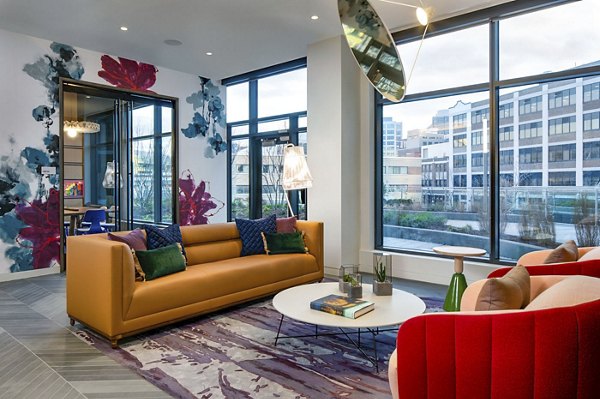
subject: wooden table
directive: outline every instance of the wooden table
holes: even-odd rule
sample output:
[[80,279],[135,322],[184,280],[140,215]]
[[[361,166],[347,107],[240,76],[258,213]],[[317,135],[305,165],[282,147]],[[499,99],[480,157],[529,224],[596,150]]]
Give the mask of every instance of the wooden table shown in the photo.
[[434,247],[433,251],[440,254],[454,257],[454,271],[446,297],[443,308],[447,311],[456,311],[460,310],[460,304],[465,288],[466,290],[467,284],[466,279],[463,273],[464,267],[464,256],[481,256],[486,255],[486,250],[477,248],[457,246],[442,246],[438,247]]

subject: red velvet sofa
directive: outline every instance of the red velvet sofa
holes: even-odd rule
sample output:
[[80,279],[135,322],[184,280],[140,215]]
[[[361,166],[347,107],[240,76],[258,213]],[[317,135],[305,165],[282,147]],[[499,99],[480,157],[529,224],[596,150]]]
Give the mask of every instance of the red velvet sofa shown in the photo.
[[[390,384],[394,398],[422,399],[451,398],[469,399],[498,398],[524,399],[561,398],[567,399],[600,398],[600,299],[572,306],[530,311],[525,310],[513,311],[446,313],[422,315],[406,321],[399,330],[397,337],[397,348],[390,361]],[[582,262],[527,267],[531,275],[567,275],[580,274],[600,278],[600,259]],[[511,268],[502,268],[491,273],[489,277],[501,277]]]

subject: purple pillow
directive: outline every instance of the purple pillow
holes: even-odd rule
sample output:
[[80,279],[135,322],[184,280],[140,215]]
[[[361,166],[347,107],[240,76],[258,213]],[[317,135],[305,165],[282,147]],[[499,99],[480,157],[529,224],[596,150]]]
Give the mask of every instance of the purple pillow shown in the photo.
[[109,240],[121,242],[126,244],[132,249],[136,251],[143,251],[147,250],[146,238],[144,232],[140,229],[136,229],[125,235],[116,235],[109,232],[108,237]]
[[276,221],[276,229],[277,233],[295,233],[296,231],[296,223],[297,219],[295,215],[291,217],[285,218],[277,218]]

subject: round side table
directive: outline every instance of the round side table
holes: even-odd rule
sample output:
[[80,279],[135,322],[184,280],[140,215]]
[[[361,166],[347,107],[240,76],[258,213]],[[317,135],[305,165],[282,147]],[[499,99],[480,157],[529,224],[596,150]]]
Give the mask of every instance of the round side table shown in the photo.
[[483,249],[469,247],[455,246],[442,246],[438,247],[434,247],[433,251],[440,254],[454,257],[454,273],[451,279],[450,285],[445,299],[443,308],[447,311],[459,311],[462,296],[467,286],[466,278],[463,273],[464,267],[464,257],[479,256],[485,255],[486,251]]

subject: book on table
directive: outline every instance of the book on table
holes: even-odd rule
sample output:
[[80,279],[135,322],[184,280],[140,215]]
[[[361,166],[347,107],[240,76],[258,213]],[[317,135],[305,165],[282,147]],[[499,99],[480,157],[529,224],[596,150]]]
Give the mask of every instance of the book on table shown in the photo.
[[354,319],[359,317],[373,310],[374,308],[374,303],[368,301],[355,298],[350,298],[343,296],[332,294],[321,298],[317,299],[310,302],[311,309],[317,310],[332,314]]

